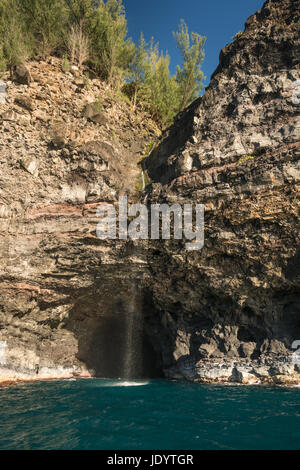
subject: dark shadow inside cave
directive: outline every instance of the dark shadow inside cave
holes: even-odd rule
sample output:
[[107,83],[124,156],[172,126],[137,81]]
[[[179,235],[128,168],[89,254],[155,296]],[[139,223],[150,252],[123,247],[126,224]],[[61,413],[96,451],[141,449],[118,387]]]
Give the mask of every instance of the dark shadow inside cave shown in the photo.
[[131,286],[118,286],[118,292],[111,292],[111,284],[106,288],[94,287],[94,290],[79,299],[70,315],[67,328],[74,333],[78,341],[78,348],[77,359],[86,365],[87,369],[96,377],[109,378],[141,379],[163,377],[160,354],[154,348],[150,339],[145,318],[143,293],[137,290],[135,284]]

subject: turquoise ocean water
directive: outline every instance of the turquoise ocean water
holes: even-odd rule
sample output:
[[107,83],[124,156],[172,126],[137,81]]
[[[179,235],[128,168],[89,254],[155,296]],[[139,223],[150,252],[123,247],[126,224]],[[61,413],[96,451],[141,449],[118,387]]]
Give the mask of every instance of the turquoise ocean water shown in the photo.
[[121,380],[84,379],[73,381],[40,382],[28,384],[21,384],[6,388],[0,388],[0,449],[68,449],[143,450],[246,449],[300,449],[300,388],[224,386],[190,384],[182,382],[162,380],[125,382]]

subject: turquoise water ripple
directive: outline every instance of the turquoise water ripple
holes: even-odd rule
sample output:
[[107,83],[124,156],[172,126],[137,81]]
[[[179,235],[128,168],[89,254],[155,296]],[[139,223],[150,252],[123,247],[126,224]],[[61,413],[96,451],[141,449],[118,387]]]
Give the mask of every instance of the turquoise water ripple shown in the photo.
[[29,384],[20,384],[6,388],[0,388],[0,449],[74,449],[137,450],[250,449],[300,449],[300,388],[224,386],[191,384],[183,382],[162,380],[126,382],[121,380],[87,379],[73,381],[38,382]]

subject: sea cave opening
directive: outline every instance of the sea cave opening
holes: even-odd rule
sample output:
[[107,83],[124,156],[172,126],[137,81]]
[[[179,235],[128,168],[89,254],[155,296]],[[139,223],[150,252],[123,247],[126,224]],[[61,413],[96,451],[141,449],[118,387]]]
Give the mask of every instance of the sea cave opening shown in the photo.
[[164,378],[160,353],[151,338],[151,328],[149,328],[149,302],[145,300],[144,293],[137,289],[135,283],[130,288],[118,285],[118,291],[114,292],[104,289],[94,291],[92,295],[80,300],[74,308],[72,318],[72,329],[78,341],[78,350],[77,359],[85,365],[92,375],[99,378],[143,379]]

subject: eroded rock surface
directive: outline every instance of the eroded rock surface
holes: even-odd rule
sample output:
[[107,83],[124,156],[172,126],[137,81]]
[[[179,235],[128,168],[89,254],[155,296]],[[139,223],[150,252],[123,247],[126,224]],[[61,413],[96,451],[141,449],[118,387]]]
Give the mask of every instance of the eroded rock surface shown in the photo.
[[204,96],[195,102],[178,117],[174,125],[165,132],[160,142],[146,162],[148,173],[154,182],[148,197],[149,202],[186,203],[205,204],[205,245],[201,251],[187,252],[181,242],[154,243],[148,257],[152,272],[151,282],[156,306],[160,313],[163,335],[162,347],[167,376],[203,381],[254,383],[300,383],[300,366],[293,362],[293,341],[300,339],[300,246],[299,242],[300,136],[299,106],[295,97],[295,84],[300,77],[299,1],[290,0],[270,1],[246,22],[244,34],[222,50],[219,65]]
[[[98,207],[104,204],[116,205],[120,194],[126,194],[130,200],[137,200],[137,186],[141,184],[141,172],[138,163],[148,142],[156,138],[157,128],[145,113],[133,114],[127,104],[119,101],[110,88],[95,78],[81,87],[84,78],[61,71],[61,61],[52,57],[48,62],[30,63],[26,69],[31,78],[30,82],[10,82],[8,75],[4,78],[6,85],[6,103],[0,106],[0,346],[0,380],[100,375],[117,377],[123,375],[126,368],[127,317],[134,311],[144,311],[140,280],[148,274],[145,251],[126,241],[100,241],[95,234],[99,218],[96,213]],[[154,373],[155,365],[147,363],[149,345],[142,322],[136,322],[144,341],[139,347],[141,356],[135,372],[138,377]],[[100,99],[105,123],[92,122],[82,115],[83,109]]]

